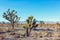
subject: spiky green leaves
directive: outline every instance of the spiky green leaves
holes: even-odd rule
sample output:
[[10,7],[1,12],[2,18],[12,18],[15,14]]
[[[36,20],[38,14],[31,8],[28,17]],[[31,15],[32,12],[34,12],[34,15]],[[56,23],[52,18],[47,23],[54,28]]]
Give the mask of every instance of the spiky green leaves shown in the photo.
[[14,10],[10,11],[10,9],[8,9],[6,13],[5,11],[3,14],[3,18],[4,18],[10,22],[13,21],[11,22],[16,23],[20,18],[15,14],[18,13]]

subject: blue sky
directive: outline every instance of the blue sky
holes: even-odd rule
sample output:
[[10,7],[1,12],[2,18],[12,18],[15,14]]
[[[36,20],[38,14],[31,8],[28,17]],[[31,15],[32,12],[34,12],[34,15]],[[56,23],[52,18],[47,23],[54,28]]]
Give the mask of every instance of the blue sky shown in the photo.
[[40,21],[40,20],[47,21],[60,21],[60,1],[58,0],[0,0],[0,21],[8,21],[3,18],[2,17],[3,12],[6,12],[8,10],[6,9],[16,10],[17,11],[17,15],[22,18],[20,20],[20,21],[24,21],[28,18],[27,17],[31,15],[35,17],[33,18],[35,18]]

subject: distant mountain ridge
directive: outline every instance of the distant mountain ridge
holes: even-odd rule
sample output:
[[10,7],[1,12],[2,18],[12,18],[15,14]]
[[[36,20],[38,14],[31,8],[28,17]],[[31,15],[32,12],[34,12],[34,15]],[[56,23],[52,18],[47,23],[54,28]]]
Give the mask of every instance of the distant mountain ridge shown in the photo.
[[[53,24],[60,23],[60,21],[52,22],[54,21],[43,21],[44,23]],[[21,24],[25,24],[27,22],[25,21],[20,21],[17,23]],[[7,23],[7,24],[11,22],[0,22],[1,23]],[[37,20],[36,22],[39,24],[41,22]]]
[[[53,24],[60,23],[60,21],[55,22],[51,21],[44,21],[44,23]],[[22,24],[27,22],[25,21],[20,21],[17,23],[22,23]],[[39,24],[41,22],[39,21],[35,21]]]

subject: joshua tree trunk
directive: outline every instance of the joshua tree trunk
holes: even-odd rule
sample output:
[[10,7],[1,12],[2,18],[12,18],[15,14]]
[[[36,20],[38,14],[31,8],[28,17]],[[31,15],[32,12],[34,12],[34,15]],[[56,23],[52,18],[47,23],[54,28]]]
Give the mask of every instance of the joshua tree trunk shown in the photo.
[[14,30],[14,23],[11,19],[10,23],[11,21],[12,30]]
[[30,33],[30,28],[27,28],[26,31],[26,36],[29,37]]
[[29,37],[28,27],[26,30],[26,36]]
[[14,29],[14,22],[12,25],[12,29]]

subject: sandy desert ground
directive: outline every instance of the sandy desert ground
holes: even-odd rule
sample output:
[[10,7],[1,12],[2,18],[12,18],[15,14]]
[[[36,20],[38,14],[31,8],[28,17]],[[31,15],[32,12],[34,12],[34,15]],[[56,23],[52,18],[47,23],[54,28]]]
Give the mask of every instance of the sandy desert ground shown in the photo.
[[[36,27],[36,30],[34,30],[32,29],[31,33],[31,32],[29,37],[24,36],[25,33],[26,33],[26,29],[23,28],[24,25],[21,24],[21,25],[19,25],[19,27],[15,27],[15,29],[14,32],[12,31],[12,32],[6,32],[6,30],[8,30],[9,29],[10,31],[11,27],[7,27],[7,25],[6,24],[3,24],[3,27],[2,26],[0,27],[0,40],[60,40],[60,27],[59,26],[55,24],[53,25],[53,24],[51,24],[50,25],[48,24],[48,25],[47,24],[42,26],[42,27],[39,27],[40,25],[38,27]],[[46,26],[47,25],[47,26]],[[3,31],[3,32],[2,31]],[[2,32],[2,33],[1,33]]]

